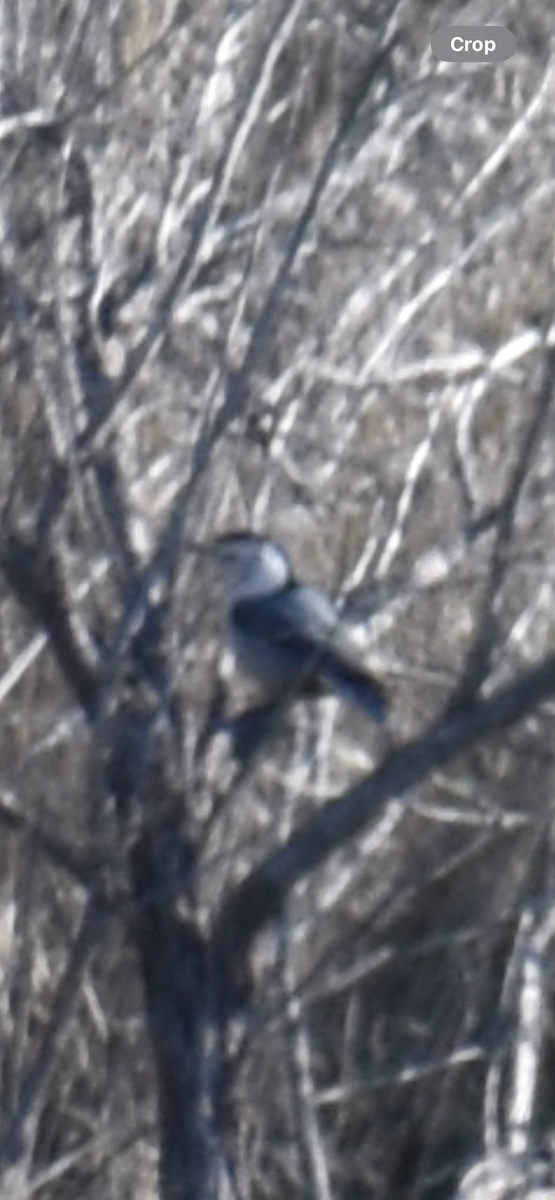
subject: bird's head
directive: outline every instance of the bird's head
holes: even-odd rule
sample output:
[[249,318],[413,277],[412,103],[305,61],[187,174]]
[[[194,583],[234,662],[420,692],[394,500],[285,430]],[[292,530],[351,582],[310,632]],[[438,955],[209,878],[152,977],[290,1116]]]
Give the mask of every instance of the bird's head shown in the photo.
[[288,583],[292,575],[290,563],[284,551],[277,543],[248,531],[228,532],[216,538],[210,548],[215,557],[220,577],[224,603],[228,606],[244,599],[253,599],[279,591]]

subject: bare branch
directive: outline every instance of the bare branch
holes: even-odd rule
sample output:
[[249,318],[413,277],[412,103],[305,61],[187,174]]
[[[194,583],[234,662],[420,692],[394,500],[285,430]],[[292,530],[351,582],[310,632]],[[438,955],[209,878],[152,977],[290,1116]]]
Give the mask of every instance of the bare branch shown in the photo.
[[31,1153],[36,1127],[49,1079],[59,1052],[60,1044],[72,1016],[81,987],[85,969],[103,931],[107,915],[94,899],[90,899],[81,918],[80,926],[68,954],[65,968],[57,988],[47,1027],[44,1031],[39,1049],[22,1085],[15,1111],[0,1144],[0,1169],[8,1191],[20,1173],[24,1172]]
[[97,664],[92,657],[90,644],[78,615],[69,605],[60,565],[51,554],[39,553],[37,546],[12,533],[3,538],[0,562],[10,585],[19,602],[31,615],[39,628],[47,632],[59,666],[70,689],[90,720],[94,716],[97,700]]
[[543,702],[555,697],[555,655],[551,655],[463,714],[442,719],[424,735],[394,751],[369,779],[365,779],[343,795],[327,802],[318,813],[301,824],[286,844],[270,854],[225,900],[215,924],[213,943],[216,964],[221,956],[223,975],[223,1002],[234,1004],[247,984],[246,958],[258,933],[281,912],[284,903],[293,886],[363,829],[370,820],[375,820],[388,800],[400,797],[415,787],[432,772],[475,743],[502,731],[533,714]]

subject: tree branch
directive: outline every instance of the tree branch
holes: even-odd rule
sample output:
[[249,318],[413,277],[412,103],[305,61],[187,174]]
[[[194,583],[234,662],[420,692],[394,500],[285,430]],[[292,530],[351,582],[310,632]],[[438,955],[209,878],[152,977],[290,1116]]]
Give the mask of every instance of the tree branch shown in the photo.
[[255,939],[264,927],[280,913],[287,897],[293,887],[378,817],[387,801],[411,791],[433,772],[478,741],[498,733],[531,715],[542,702],[555,697],[555,654],[551,654],[465,713],[440,719],[429,731],[395,750],[377,770],[345,793],[328,801],[316,814],[306,819],[283,846],[274,851],[226,897],[214,926],[212,948],[215,970],[219,973],[220,1001],[224,1009],[243,1000],[249,988],[248,956]]

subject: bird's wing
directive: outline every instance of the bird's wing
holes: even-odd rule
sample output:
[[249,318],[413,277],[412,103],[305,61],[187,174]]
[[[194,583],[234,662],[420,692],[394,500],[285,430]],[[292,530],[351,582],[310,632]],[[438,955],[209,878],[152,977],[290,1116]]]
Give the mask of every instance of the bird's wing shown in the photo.
[[233,608],[232,619],[237,626],[254,637],[263,637],[267,640],[290,648],[315,649],[319,643],[326,643],[333,637],[338,626],[338,616],[333,606],[324,593],[313,587],[295,586],[272,595],[240,601]]
[[231,612],[231,619],[237,634],[247,640],[259,642],[261,656],[270,649],[282,660],[284,675],[291,669],[292,678],[306,676],[307,684],[317,686],[323,679],[333,689],[376,721],[382,721],[387,714],[388,704],[384,688],[360,663],[354,647],[342,638],[338,616],[332,604],[322,592],[308,587],[296,587],[259,599],[247,599],[236,604]]

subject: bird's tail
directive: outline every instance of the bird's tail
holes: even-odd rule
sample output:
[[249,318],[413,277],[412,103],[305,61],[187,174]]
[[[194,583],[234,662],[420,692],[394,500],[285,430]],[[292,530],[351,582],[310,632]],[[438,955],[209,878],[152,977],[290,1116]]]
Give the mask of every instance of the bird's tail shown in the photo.
[[387,717],[389,706],[385,689],[369,672],[332,651],[323,651],[318,658],[318,672],[339,695],[377,722],[383,722]]

